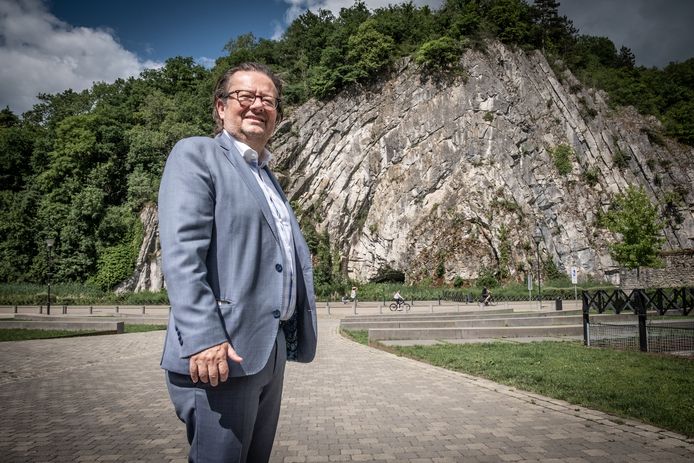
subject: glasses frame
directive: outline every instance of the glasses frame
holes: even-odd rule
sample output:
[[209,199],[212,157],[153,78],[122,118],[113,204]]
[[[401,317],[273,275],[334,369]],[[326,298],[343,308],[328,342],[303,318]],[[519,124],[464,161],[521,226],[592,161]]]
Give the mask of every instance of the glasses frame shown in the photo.
[[[278,110],[281,102],[281,98],[265,95],[259,95],[251,91],[247,90],[235,90],[227,93],[222,96],[226,99],[230,98],[234,99],[238,102],[240,106],[246,109],[250,107],[254,104],[257,99],[261,99],[261,105],[267,109],[271,109]],[[238,94],[242,92],[250,94],[254,96],[253,100],[246,104],[242,103],[238,95]],[[275,104],[269,104],[264,98],[272,98]],[[233,94],[237,94],[235,98],[231,98]]]

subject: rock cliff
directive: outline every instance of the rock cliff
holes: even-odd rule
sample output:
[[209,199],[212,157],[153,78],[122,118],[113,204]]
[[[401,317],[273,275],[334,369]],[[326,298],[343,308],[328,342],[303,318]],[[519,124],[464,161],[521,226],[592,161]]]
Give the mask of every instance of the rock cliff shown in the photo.
[[[597,215],[606,210],[614,194],[625,190],[628,185],[643,185],[654,203],[679,198],[669,212],[677,217],[665,231],[668,248],[689,247],[694,236],[694,149],[659,137],[659,123],[628,108],[610,109],[603,93],[585,88],[566,70],[557,75],[540,52],[526,54],[495,42],[484,51],[468,51],[462,60],[468,75],[451,81],[422,78],[413,64],[405,63],[386,80],[360,91],[345,92],[326,103],[312,101],[296,109],[279,128],[274,144],[277,170],[285,174],[286,193],[317,223],[318,231],[328,231],[332,244],[343,257],[348,276],[364,281],[386,267],[403,270],[412,280],[432,276],[438,270],[448,282],[457,276],[473,280],[483,268],[497,269],[519,280],[535,261],[535,244],[531,236],[537,225],[543,233],[540,248],[543,260],[551,259],[561,272],[577,265],[580,278],[619,275],[616,265],[610,257],[607,246],[614,237],[596,224]],[[560,144],[571,147],[570,173],[561,175],[553,163],[552,153]]]
[[[600,213],[606,211],[614,195],[632,185],[643,185],[654,203],[669,202],[666,250],[691,247],[694,236],[694,149],[660,137],[658,120],[640,115],[631,108],[609,108],[604,93],[583,87],[567,70],[554,71],[540,52],[526,53],[493,42],[485,51],[468,50],[462,60],[467,75],[452,80],[422,77],[414,65],[405,61],[387,78],[367,88],[344,92],[329,102],[311,101],[293,110],[279,127],[273,142],[274,166],[291,200],[310,218],[320,232],[328,231],[333,249],[342,257],[343,271],[350,277],[364,281],[386,268],[402,270],[411,281],[428,277],[475,279],[483,269],[499,269],[507,276],[521,280],[535,262],[536,248],[532,236],[537,226],[543,234],[539,247],[543,261],[551,260],[562,273],[578,266],[579,279],[605,277],[617,282],[619,271],[606,246],[616,237],[596,224]],[[134,280],[138,290],[161,287],[161,278],[147,276],[159,271],[155,234],[147,235]],[[570,172],[561,175],[553,162],[553,153],[560,144],[570,147]]]

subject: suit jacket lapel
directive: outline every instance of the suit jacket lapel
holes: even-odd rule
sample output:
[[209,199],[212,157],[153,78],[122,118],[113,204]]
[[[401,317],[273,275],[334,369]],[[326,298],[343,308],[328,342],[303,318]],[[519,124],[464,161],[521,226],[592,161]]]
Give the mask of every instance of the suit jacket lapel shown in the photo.
[[254,175],[244,159],[233,143],[230,138],[221,133],[215,137],[222,149],[224,155],[238,173],[244,183],[251,192],[271,229],[276,240],[280,243],[279,236],[276,224],[266,198]]

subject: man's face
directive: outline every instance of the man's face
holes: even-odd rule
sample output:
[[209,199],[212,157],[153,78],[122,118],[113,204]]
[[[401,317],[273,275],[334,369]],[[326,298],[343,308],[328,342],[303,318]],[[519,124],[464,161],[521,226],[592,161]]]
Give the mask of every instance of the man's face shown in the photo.
[[266,96],[278,98],[277,91],[271,79],[263,73],[252,71],[242,71],[232,74],[226,92],[247,91],[252,93],[258,97],[245,109],[237,99],[238,93],[233,93],[225,101],[220,99],[216,103],[216,108],[219,116],[223,122],[224,129],[240,141],[248,145],[259,152],[265,147],[274,130],[277,118],[277,109],[263,104],[261,98]]

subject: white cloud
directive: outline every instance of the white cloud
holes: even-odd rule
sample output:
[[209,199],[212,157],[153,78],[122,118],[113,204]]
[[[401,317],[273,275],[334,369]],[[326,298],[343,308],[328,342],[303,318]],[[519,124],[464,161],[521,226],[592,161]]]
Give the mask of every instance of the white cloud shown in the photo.
[[22,113],[30,108],[37,102],[36,95],[40,93],[59,93],[67,89],[80,91],[90,87],[95,81],[112,82],[117,79],[137,75],[145,68],[161,67],[160,63],[139,60],[136,55],[122,47],[117,41],[110,30],[73,27],[52,15],[40,0],[0,0],[0,88],[0,109],[8,105],[16,113]]
[[[290,6],[285,14],[285,21],[287,25],[309,9],[315,13],[320,9],[330,10],[336,17],[342,8],[348,8],[354,5],[354,0],[283,0]],[[365,0],[365,5],[371,10],[397,4],[403,3],[408,0]],[[443,4],[443,0],[414,0],[413,5],[420,7],[426,5],[433,9],[438,9]]]

